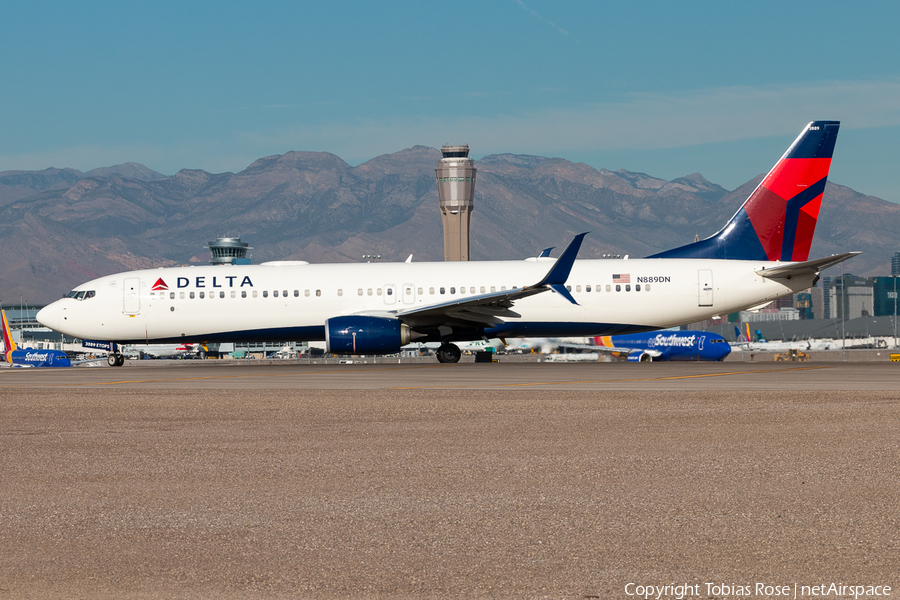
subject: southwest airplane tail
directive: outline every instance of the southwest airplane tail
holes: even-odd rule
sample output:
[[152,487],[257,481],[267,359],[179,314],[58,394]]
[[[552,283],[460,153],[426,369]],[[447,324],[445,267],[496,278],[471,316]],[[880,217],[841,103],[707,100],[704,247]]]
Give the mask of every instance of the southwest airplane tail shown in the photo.
[[827,179],[840,123],[836,121],[815,121],[809,123],[725,227],[709,238],[654,255],[647,258],[693,258],[779,261],[807,261]]
[[[549,250],[522,261],[403,263],[311,264],[301,261],[278,261],[257,265],[197,266],[136,271],[110,275],[84,283],[37,313],[38,322],[69,336],[110,346],[109,365],[118,367],[125,361],[111,343],[186,343],[260,341],[325,341],[328,353],[365,355],[392,354],[411,342],[438,343],[438,362],[458,362],[462,351],[455,343],[496,338],[555,338],[624,335],[667,329],[764,304],[815,285],[821,271],[856,255],[848,253],[812,260],[808,256],[839,126],[837,121],[810,122],[725,227],[709,238],[643,259],[576,259],[585,234],[576,235],[557,260],[549,257]],[[691,333],[693,350],[684,336],[666,333],[645,339],[646,347],[629,353],[637,361],[664,355],[663,345],[677,346],[695,361],[701,348],[726,351],[727,342]]]
[[18,367],[70,367],[71,363],[68,357],[64,352],[53,350],[47,350],[19,349],[12,336],[5,310],[0,310],[2,317],[2,334],[4,346],[4,359],[10,365]]

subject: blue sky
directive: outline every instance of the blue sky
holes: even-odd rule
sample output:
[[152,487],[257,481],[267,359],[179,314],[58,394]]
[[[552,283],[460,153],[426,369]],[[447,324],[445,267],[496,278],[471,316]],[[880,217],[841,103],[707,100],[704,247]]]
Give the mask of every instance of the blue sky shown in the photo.
[[825,118],[843,121],[830,180],[900,203],[900,44],[897,40],[900,2],[633,2],[521,0],[362,2],[69,2],[65,1],[4,2],[0,41],[0,170],[70,167],[86,170],[134,160],[169,175],[181,168],[201,168],[212,172],[239,171],[259,157],[295,150],[330,151],[353,164],[418,144],[470,143],[474,157],[504,152],[560,157],[612,170],[623,168],[669,179],[697,172],[730,190],[769,168],[808,121]]

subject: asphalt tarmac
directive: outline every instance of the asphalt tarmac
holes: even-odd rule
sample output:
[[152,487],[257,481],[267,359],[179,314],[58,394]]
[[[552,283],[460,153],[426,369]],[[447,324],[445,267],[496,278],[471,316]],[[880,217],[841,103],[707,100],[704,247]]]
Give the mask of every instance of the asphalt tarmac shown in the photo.
[[575,364],[515,363],[441,365],[380,360],[374,364],[239,363],[146,361],[122,367],[0,370],[0,457],[0,598],[634,598],[646,586],[690,586],[655,590],[651,598],[774,597],[783,585],[799,597],[826,597],[814,585],[890,586],[894,597],[900,587],[900,435],[900,364],[887,362]]

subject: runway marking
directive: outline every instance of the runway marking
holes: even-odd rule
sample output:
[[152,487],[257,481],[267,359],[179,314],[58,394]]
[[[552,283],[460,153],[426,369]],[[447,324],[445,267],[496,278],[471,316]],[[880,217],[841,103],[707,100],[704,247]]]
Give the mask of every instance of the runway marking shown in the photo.
[[[41,387],[67,387],[90,386],[103,386],[129,384],[175,382],[198,381],[206,380],[272,377],[302,376],[317,375],[347,375],[348,371],[336,371],[318,372],[263,373],[253,374],[193,377],[177,378],[122,380],[117,381],[46,384]],[[395,366],[357,371],[358,374],[370,373],[376,371],[401,370],[435,368],[439,368],[443,365],[410,365],[406,366]],[[21,388],[21,385],[12,385],[8,386],[0,386],[0,389],[15,388]]]
[[792,371],[800,371],[832,368],[824,366],[813,366],[809,367],[799,367],[780,369],[774,369],[703,374],[649,378],[625,379],[577,380],[573,381],[541,382],[529,382],[502,384],[465,386],[419,386],[390,388],[396,390],[435,389],[474,389],[488,387],[509,387],[542,386],[602,383],[609,383],[658,381],[739,375],[762,373]]

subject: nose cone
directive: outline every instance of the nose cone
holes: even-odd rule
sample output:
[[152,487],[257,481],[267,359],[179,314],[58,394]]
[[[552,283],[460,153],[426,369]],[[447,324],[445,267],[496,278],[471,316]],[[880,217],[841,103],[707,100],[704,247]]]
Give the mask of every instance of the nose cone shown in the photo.
[[45,307],[39,311],[36,316],[37,321],[44,326],[54,330],[58,330],[59,324],[59,317],[60,309],[58,300]]
[[717,359],[720,361],[723,360],[730,354],[732,349],[730,345],[726,343],[721,343],[723,344],[718,344],[723,347],[721,352],[721,356]]

